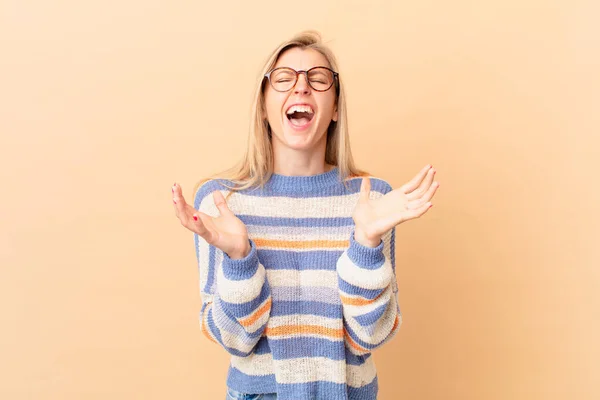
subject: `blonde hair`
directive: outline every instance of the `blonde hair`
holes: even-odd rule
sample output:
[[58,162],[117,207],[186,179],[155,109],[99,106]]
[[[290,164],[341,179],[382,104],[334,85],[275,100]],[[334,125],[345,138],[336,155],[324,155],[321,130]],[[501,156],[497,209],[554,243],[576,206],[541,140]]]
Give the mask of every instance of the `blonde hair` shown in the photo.
[[[292,48],[313,49],[321,53],[327,60],[334,71],[339,72],[337,61],[333,53],[321,40],[321,36],[318,32],[310,30],[299,33],[291,39],[280,44],[272,53],[267,60],[260,74],[261,78],[257,85],[251,111],[251,119],[246,153],[240,162],[230,169],[198,182],[193,190],[195,194],[200,186],[206,181],[217,178],[223,178],[233,183],[234,187],[228,187],[231,193],[249,188],[263,186],[270,178],[273,173],[273,165],[274,157],[269,126],[266,113],[264,91],[267,79],[263,76],[274,67],[282,53]],[[352,157],[348,128],[346,103],[344,87],[339,76],[337,102],[338,122],[331,121],[328,128],[325,157],[325,162],[338,167],[340,177],[343,182],[352,177],[369,175],[368,173],[357,168]]]

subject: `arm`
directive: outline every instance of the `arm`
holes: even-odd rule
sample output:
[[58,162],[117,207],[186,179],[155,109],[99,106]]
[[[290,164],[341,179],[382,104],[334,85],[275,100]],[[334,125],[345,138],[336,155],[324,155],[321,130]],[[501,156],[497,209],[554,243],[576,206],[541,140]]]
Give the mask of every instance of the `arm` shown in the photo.
[[[202,305],[200,316],[201,329],[204,335],[227,350],[230,354],[243,357],[248,356],[253,350],[263,333],[270,314],[271,304],[271,295],[264,266],[259,262],[255,243],[249,238],[250,253],[240,259],[232,259],[224,252],[209,244],[199,234],[194,234],[196,252],[199,270]],[[218,212],[207,186],[213,186],[209,182],[198,190],[194,204],[195,208],[209,215],[217,216]]]
[[363,355],[371,352],[393,338],[399,329],[402,321],[402,317],[397,299],[398,292],[395,274],[395,259],[394,255],[395,227],[384,235],[378,246],[373,248],[362,245],[355,240],[353,230],[350,239],[350,244],[338,260],[337,265],[339,291],[343,309],[345,342],[351,352],[358,355]]

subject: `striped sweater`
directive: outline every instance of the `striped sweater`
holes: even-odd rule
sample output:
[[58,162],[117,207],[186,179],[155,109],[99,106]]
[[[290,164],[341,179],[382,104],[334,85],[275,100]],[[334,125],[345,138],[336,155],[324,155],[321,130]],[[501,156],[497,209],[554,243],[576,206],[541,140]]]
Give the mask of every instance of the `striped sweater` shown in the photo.
[[[231,195],[227,201],[229,208],[247,226],[251,250],[245,258],[235,260],[194,233],[202,302],[200,321],[202,333],[232,355],[227,377],[227,386],[237,391],[249,393],[277,393],[280,400],[376,400],[378,389],[377,373],[371,352],[391,339],[401,326],[401,314],[397,299],[394,246],[395,228],[386,233],[377,248],[366,247],[355,241],[352,214],[360,193],[361,177],[347,178],[346,185],[340,180],[339,169],[335,168],[327,172],[310,176],[289,176],[274,174],[263,188],[248,189]],[[219,189],[226,197],[229,192],[221,183],[226,181],[214,179],[206,182],[197,190],[194,202],[195,208],[211,216],[219,215],[211,193]],[[390,184],[372,176],[370,198],[378,198],[391,190]]]

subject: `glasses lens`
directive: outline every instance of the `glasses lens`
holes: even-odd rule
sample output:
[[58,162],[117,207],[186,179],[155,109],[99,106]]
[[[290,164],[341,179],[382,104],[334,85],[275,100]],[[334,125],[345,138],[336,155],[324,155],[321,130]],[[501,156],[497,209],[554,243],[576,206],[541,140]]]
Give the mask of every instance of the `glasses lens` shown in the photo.
[[296,74],[294,70],[287,68],[280,68],[273,70],[270,76],[271,83],[276,91],[287,91],[291,89],[295,84],[296,78]]
[[309,83],[315,90],[319,91],[323,91],[328,89],[332,86],[334,78],[333,72],[326,68],[321,67],[317,67],[310,70],[308,74]]

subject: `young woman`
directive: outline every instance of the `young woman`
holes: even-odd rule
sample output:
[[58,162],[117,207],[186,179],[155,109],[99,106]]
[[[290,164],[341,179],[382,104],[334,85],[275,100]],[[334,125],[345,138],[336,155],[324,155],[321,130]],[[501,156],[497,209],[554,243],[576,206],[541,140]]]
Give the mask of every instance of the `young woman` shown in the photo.
[[193,206],[186,203],[179,184],[172,187],[175,212],[181,223],[194,234],[199,270],[202,305],[200,316],[202,333],[232,354],[227,379],[228,399],[331,400],[354,399],[367,400],[376,399],[378,388],[377,374],[371,352],[390,340],[398,331],[402,320],[397,298],[395,271],[395,227],[403,222],[420,217],[431,207],[431,200],[439,185],[434,179],[435,171],[431,165],[426,166],[409,182],[394,191],[385,180],[372,177],[355,167],[350,150],[344,91],[334,55],[321,41],[317,33],[305,32],[280,45],[268,59],[256,91],[247,151],[240,164],[219,177],[202,182],[196,191]]

